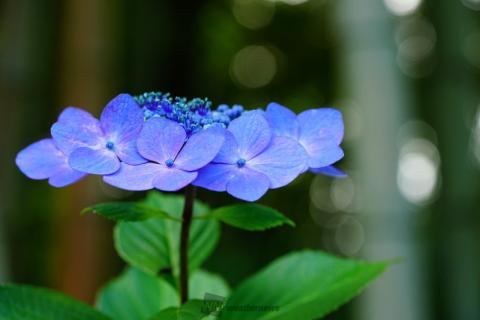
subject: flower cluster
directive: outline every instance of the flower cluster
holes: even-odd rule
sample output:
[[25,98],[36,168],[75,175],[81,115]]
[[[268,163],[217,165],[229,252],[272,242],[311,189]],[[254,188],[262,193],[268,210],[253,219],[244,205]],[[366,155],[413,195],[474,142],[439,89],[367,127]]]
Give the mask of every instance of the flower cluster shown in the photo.
[[98,119],[82,109],[71,107],[65,109],[51,128],[52,138],[40,140],[24,149],[17,155],[16,162],[21,171],[31,179],[47,179],[52,186],[61,187],[75,182],[88,174],[102,175],[105,182],[122,189],[138,191],[155,188],[165,191],[176,191],[190,184],[215,191],[225,191],[238,198],[248,201],[255,201],[265,194],[267,190],[284,186],[309,169],[313,172],[334,176],[345,176],[342,172],[331,165],[344,157],[340,146],[343,136],[343,121],[339,111],[327,108],[307,110],[297,115],[290,110],[276,103],[269,104],[265,110],[244,111],[241,106],[220,105],[216,110],[212,110],[210,100],[197,98],[189,100],[155,92],[133,97],[127,94],[121,94],[109,102]]
[[215,124],[221,124],[225,129],[232,120],[240,116],[243,112],[243,107],[239,105],[235,105],[230,108],[226,105],[221,105],[215,110],[211,111],[211,102],[207,99],[194,98],[191,101],[181,97],[171,97],[169,93],[164,94],[160,92],[150,92],[134,97],[139,106],[143,109],[145,120],[155,117],[162,117],[180,123],[188,135],[190,135]]

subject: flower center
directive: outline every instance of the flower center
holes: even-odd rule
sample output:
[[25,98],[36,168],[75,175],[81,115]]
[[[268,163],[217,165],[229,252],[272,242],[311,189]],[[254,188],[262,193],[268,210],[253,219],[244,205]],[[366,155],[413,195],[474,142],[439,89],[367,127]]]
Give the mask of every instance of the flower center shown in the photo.
[[237,161],[237,166],[240,168],[244,167],[246,163],[246,160],[242,158],[238,160]]
[[196,98],[188,100],[187,98],[171,96],[170,94],[158,92],[148,92],[135,97],[136,101],[142,109],[144,114],[144,119],[147,120],[153,117],[162,117],[179,123],[185,130],[188,136],[216,124],[219,124],[226,128],[232,120],[239,117],[244,111],[243,107],[239,105],[234,105],[230,107],[226,105],[221,105],[216,109],[211,108],[212,104],[208,99]]
[[107,149],[112,150],[114,149],[114,143],[110,141],[108,141],[105,146]]
[[174,160],[170,159],[169,159],[165,161],[165,165],[170,168],[173,167],[174,163]]

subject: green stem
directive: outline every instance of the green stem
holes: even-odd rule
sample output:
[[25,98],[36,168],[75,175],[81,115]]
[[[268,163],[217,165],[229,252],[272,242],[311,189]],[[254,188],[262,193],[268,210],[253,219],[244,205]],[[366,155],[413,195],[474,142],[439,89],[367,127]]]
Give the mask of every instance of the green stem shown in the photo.
[[181,232],[180,239],[180,280],[179,278],[180,286],[180,297],[181,305],[188,301],[188,249],[190,229],[191,224],[193,215],[193,211],[196,189],[192,186],[188,186],[185,190],[185,199],[183,211]]

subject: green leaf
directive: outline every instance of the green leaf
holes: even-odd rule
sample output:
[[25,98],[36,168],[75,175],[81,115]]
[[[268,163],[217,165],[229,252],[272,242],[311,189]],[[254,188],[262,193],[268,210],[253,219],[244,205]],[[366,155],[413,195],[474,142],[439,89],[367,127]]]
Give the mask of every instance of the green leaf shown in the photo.
[[149,319],[150,320],[198,320],[205,319],[210,316],[201,309],[204,305],[204,301],[198,300],[191,300],[185,304],[180,307],[170,308],[162,311]]
[[85,214],[91,212],[102,216],[108,219],[116,221],[140,221],[155,217],[177,220],[180,220],[173,217],[164,211],[141,202],[110,202],[108,203],[103,203],[88,207],[82,210],[81,214]]
[[63,320],[67,319],[72,320],[108,320],[110,318],[95,310],[86,304],[54,291],[46,289],[20,285],[5,285],[0,287],[0,319],[5,320]]
[[117,278],[112,281],[100,291],[96,303],[97,309],[117,320],[141,320],[146,319],[166,308],[178,306],[179,301],[179,297],[175,289],[167,282],[161,278],[152,276],[134,268],[128,268]]
[[[179,273],[179,248],[181,224],[176,221],[158,218],[154,218],[143,221],[137,222],[121,222],[116,225],[114,234],[115,246],[118,253],[127,263],[149,274],[155,275],[162,271],[172,272],[176,278]],[[208,220],[195,219],[192,223],[189,242],[189,266],[191,270],[198,268],[213,250],[218,241],[220,231],[218,222],[214,220]],[[175,195],[165,195],[155,192],[148,195],[147,204],[164,211],[177,218],[181,218],[183,207],[183,197]],[[196,201],[194,208],[194,215],[200,215],[209,212],[208,206]]]
[[226,298],[230,293],[230,289],[228,284],[223,278],[218,275],[202,270],[196,270],[191,277],[189,283],[189,291],[190,299],[204,299],[206,294],[212,294]]
[[206,216],[217,218],[223,222],[238,228],[254,231],[263,230],[279,226],[285,224],[292,226],[295,226],[294,222],[286,217],[275,209],[266,206],[255,204],[241,204],[239,205],[235,205],[223,207],[216,209]]
[[[146,319],[166,308],[179,306],[179,296],[174,288],[166,281],[162,278],[149,275],[137,269],[130,267],[125,270],[119,277],[113,280],[100,291],[97,297],[96,306],[99,310],[115,319],[122,320],[139,320]],[[196,270],[189,280],[190,296],[193,299],[203,299],[206,293],[214,294],[223,297],[227,297],[230,291],[227,283],[219,276],[203,270]]]
[[[230,296],[222,313],[220,319],[225,320],[243,319],[270,320],[279,320],[316,319],[324,316],[337,308],[358,294],[372,280],[381,274],[389,263],[369,263],[343,259],[320,252],[305,251],[287,255],[275,261],[242,283]],[[249,311],[237,311],[243,306],[250,306]],[[254,309],[258,307],[265,310]]]

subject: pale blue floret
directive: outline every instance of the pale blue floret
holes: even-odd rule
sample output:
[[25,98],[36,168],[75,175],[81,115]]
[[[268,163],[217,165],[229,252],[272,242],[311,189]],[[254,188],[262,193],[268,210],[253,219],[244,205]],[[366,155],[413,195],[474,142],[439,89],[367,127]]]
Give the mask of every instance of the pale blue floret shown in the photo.
[[177,122],[159,117],[153,117],[145,122],[137,141],[137,148],[141,155],[150,161],[140,165],[130,165],[122,163],[120,170],[114,174],[105,176],[103,180],[109,184],[123,189],[137,191],[155,188],[164,191],[176,191],[190,184],[197,176],[197,171],[212,161],[217,154],[223,144],[225,131],[222,127],[217,125],[193,134],[187,139],[187,134],[184,128]]
[[116,172],[120,167],[121,161],[135,166],[148,161],[140,156],[136,149],[136,143],[137,137],[143,125],[143,114],[131,95],[121,94],[107,104],[98,120],[85,110],[71,107],[64,110],[55,124],[51,127],[51,133],[57,147],[66,155],[70,167],[83,173],[104,175]]
[[18,153],[16,159],[16,163],[20,170],[27,176],[32,179],[39,180],[48,179],[49,184],[55,187],[63,187],[73,183],[79,180],[85,176],[85,174],[71,168],[68,163],[68,157],[62,151],[57,148],[53,139],[43,139],[30,145]]
[[[210,164],[199,170],[198,177],[192,184],[214,191],[225,191],[240,199],[248,201],[256,201],[266,193],[268,189],[277,188],[287,185],[295,179],[303,170],[306,165],[308,158],[302,146],[296,141],[288,137],[277,137],[273,135],[266,119],[260,110],[246,112],[232,122],[228,128],[225,137],[225,142],[217,155]],[[222,105],[220,111],[226,111]]]
[[298,141],[305,150],[309,157],[305,170],[310,169],[313,173],[317,173],[337,177],[345,177],[346,174],[332,165],[343,158],[344,154],[340,145],[343,139],[344,129],[342,115],[338,110],[331,108],[327,108],[311,109],[304,111],[297,115],[289,109],[277,103],[269,103],[264,114],[268,121],[274,135],[290,137]]

